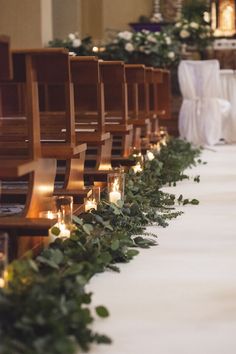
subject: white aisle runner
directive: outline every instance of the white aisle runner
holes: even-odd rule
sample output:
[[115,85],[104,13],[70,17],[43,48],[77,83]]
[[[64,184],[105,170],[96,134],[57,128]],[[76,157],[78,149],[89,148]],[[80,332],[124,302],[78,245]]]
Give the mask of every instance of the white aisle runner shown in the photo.
[[167,188],[176,194],[182,193],[186,197],[199,198],[200,206],[187,206],[183,208],[186,213],[171,222],[169,228],[149,228],[159,234],[159,246],[143,251],[129,264],[120,266],[121,274],[109,272],[95,276],[92,280],[88,290],[94,291],[93,300],[94,305],[105,304],[109,309],[111,314],[110,318],[96,321],[93,329],[106,334],[112,337],[114,344],[106,346],[94,346],[90,354],[236,354],[236,146],[216,146],[216,152],[205,151],[202,158],[209,163],[190,170],[191,175],[201,174],[201,180],[199,184],[190,181],[180,182],[176,188]]

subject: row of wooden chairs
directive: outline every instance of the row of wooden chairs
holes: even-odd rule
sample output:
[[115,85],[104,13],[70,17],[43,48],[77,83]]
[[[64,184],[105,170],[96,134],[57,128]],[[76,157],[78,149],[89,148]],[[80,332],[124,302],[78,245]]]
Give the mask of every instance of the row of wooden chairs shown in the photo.
[[170,118],[170,76],[167,70],[148,68],[141,64],[125,64],[121,61],[107,62],[94,57],[70,57],[67,51],[61,48],[50,49],[18,50],[10,51],[8,38],[0,35],[0,177],[2,181],[1,202],[25,203],[21,216],[0,217],[0,230],[7,230],[11,236],[13,253],[19,256],[42,241],[41,236],[46,236],[49,228],[53,222],[47,219],[38,219],[39,212],[47,209],[52,195],[73,195],[75,199],[75,213],[79,213],[84,199],[90,191],[84,185],[93,183],[104,186],[107,174],[112,167],[127,163],[131,148],[146,149],[150,143],[156,141],[158,130],[158,118]]

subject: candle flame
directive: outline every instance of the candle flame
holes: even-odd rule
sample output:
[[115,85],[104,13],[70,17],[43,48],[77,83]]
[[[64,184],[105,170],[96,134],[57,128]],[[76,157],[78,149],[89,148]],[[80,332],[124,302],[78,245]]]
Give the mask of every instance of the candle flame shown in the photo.
[[112,186],[112,191],[114,192],[118,192],[119,190],[119,182],[118,178],[115,178],[114,182]]

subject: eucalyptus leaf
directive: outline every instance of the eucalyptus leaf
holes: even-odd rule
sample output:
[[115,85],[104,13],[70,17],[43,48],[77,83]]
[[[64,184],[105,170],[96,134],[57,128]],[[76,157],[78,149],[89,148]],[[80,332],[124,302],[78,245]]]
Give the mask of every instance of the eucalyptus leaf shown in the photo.
[[90,224],[83,224],[83,226],[82,227],[86,234],[90,235],[93,230],[93,226]]
[[50,231],[53,235],[58,236],[59,236],[61,231],[58,227],[55,226],[51,228]]
[[99,317],[105,318],[109,316],[109,313],[106,307],[102,306],[98,306],[94,309],[96,309],[96,312]]
[[120,244],[119,240],[114,240],[111,245],[111,249],[114,251],[115,251],[119,248]]

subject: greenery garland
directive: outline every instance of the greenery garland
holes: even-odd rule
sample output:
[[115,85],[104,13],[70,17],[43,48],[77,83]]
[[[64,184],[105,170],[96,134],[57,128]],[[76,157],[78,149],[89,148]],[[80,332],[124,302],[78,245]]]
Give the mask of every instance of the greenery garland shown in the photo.
[[[128,262],[138,254],[138,248],[147,248],[157,245],[155,235],[145,233],[146,226],[153,224],[167,226],[167,220],[177,216],[181,213],[174,210],[175,204],[199,204],[196,199],[191,200],[185,199],[181,195],[177,198],[172,194],[165,193],[160,189],[167,184],[171,184],[188,177],[184,173],[185,168],[196,165],[201,150],[193,148],[189,143],[179,139],[170,139],[166,146],[162,146],[160,153],[155,152],[155,158],[150,161],[145,161],[145,166],[142,172],[135,174],[132,170],[128,171],[126,181],[125,201],[115,205],[104,200],[99,204],[98,209],[74,218],[74,229],[71,233],[71,237],[66,239],[58,238],[34,260],[30,255],[24,259],[14,261],[8,268],[8,286],[0,290],[0,354],[71,354],[75,353],[79,345],[81,349],[85,351],[89,350],[91,343],[110,343],[111,341],[107,336],[93,332],[90,327],[94,319],[91,310],[91,293],[86,293],[85,286],[94,274],[102,272],[109,268],[115,271],[119,271],[117,263]],[[102,318],[109,315],[108,310],[103,306],[98,306],[95,313]],[[58,235],[58,230],[55,226],[52,231]],[[194,178],[198,183],[200,178]]]

